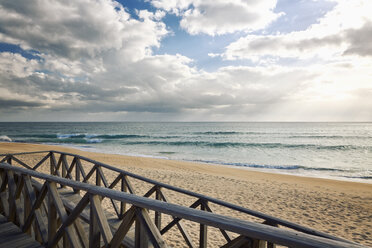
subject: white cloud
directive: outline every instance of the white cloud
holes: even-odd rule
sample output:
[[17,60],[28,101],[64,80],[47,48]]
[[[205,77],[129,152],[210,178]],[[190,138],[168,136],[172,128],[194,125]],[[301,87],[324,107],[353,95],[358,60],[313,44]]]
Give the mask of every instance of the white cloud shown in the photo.
[[[164,12],[138,11],[139,20],[131,18],[127,12],[115,2],[99,0],[95,1],[60,1],[56,0],[21,2],[15,0],[0,3],[0,40],[39,51],[41,59],[26,59],[19,54],[0,53],[0,114],[11,109],[13,114],[7,114],[17,120],[23,118],[45,120],[107,120],[111,117],[117,120],[125,120],[130,117],[139,120],[154,119],[161,120],[204,120],[310,120],[315,120],[315,112],[329,120],[338,120],[349,116],[354,112],[353,118],[371,118],[366,106],[370,107],[371,85],[370,58],[366,56],[353,60],[353,56],[369,53],[368,43],[363,39],[356,39],[370,29],[368,23],[356,20],[354,24],[345,24],[336,32],[325,32],[319,36],[295,33],[298,40],[283,36],[273,36],[256,43],[256,56],[260,60],[262,55],[276,53],[278,57],[286,53],[301,56],[319,47],[334,52],[350,54],[347,60],[306,67],[263,64],[259,66],[225,66],[214,72],[207,72],[194,67],[194,61],[184,55],[153,55],[152,48],[159,45],[167,30],[162,20]],[[177,8],[182,16],[189,5],[187,1],[178,1],[175,5],[169,4],[162,7],[167,11]],[[338,49],[345,40],[349,42],[345,49]],[[327,26],[325,20],[320,20],[318,28]],[[346,39],[338,40],[340,29]],[[260,37],[251,35],[252,42]],[[331,30],[339,25],[333,24]],[[247,54],[252,51],[243,51]]]
[[160,39],[168,33],[164,24],[158,21],[162,16],[161,12],[153,13],[146,11],[139,11],[140,20],[132,19],[120,4],[114,1],[99,0],[95,1],[85,0],[73,1],[52,0],[46,1],[39,0],[29,1],[15,0],[2,2],[0,6],[0,24],[2,28],[0,37],[0,41],[20,44],[22,48],[27,49],[31,48],[43,53],[64,57],[73,60],[93,59],[100,56],[109,50],[126,50],[126,59],[139,59],[148,54],[151,46],[159,46]]
[[254,0],[256,1],[232,0],[227,1],[225,0],[186,0],[182,1],[156,0],[150,1],[155,7],[163,9],[172,13],[176,13],[182,17],[180,24],[187,32],[194,35],[204,33],[210,35],[219,35],[239,31],[243,31],[247,32],[264,28],[273,21],[278,18],[281,14],[272,12],[276,5],[277,0]]
[[372,8],[372,2],[367,0],[354,1],[348,0],[346,1],[338,1],[336,6],[315,24],[303,31],[291,32],[286,34],[268,35],[248,35],[230,44],[222,56],[226,59],[250,59],[256,61],[265,56],[275,56],[287,58],[294,58],[303,59],[316,58],[324,60],[333,60],[341,57],[345,55],[355,54],[368,56],[372,54],[371,42],[372,38],[371,32],[372,28],[372,17],[369,12]]
[[[29,60],[25,58],[19,54],[17,54],[6,52],[2,52],[4,53],[0,53],[0,65],[1,63],[0,71],[0,75],[2,75],[10,78],[15,77],[20,78],[24,78],[33,74],[36,69],[40,68],[37,60]],[[1,86],[1,81],[0,84]]]

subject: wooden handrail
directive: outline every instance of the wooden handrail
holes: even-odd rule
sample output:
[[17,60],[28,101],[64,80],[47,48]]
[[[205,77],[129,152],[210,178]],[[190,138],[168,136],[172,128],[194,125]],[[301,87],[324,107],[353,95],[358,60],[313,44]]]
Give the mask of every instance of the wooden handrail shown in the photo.
[[55,186],[51,187],[48,185],[52,182],[54,186],[56,183],[87,192],[91,197],[96,196],[105,197],[122,202],[125,202],[141,209],[149,209],[169,215],[206,225],[222,229],[228,231],[240,234],[247,237],[260,240],[265,240],[273,243],[291,247],[347,247],[351,248],[358,247],[363,247],[362,245],[347,243],[298,232],[290,230],[282,229],[262,224],[247,221],[190,208],[143,197],[136,195],[90,184],[84,183],[46,174],[23,168],[10,165],[5,163],[0,163],[0,170],[7,172],[12,172],[18,175],[25,175],[47,181],[49,190],[52,190],[52,196],[56,198]]
[[[32,152],[28,152],[9,154],[0,154],[0,156],[7,156],[24,155],[42,153],[59,154],[65,156],[70,156],[91,163],[95,166],[100,166],[107,169],[129,177],[134,178],[147,183],[155,185],[159,187],[163,188],[183,194],[197,198],[203,201],[212,203],[246,214],[263,219],[266,223],[270,223],[272,225],[279,225],[290,228],[297,231],[326,238],[350,243],[355,243],[348,240],[338,237],[319,231],[306,227],[272,216],[250,209],[240,206],[218,199],[198,193],[167,184],[135,174],[95,160],[79,155],[70,153],[57,151],[53,150],[48,151]],[[93,169],[90,173],[94,173]],[[88,175],[89,178],[92,175]]]

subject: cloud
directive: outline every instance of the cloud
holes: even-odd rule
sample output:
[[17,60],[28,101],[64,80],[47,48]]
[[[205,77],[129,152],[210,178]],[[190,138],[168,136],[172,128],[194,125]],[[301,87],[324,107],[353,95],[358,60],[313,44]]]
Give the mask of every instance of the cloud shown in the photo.
[[20,44],[23,49],[32,49],[51,56],[64,57],[70,60],[95,59],[110,50],[122,50],[127,59],[139,59],[149,53],[149,48],[153,46],[160,46],[160,40],[167,32],[164,23],[159,22],[159,13],[151,13],[145,10],[138,12],[139,20],[133,19],[120,4],[114,1],[92,1],[86,0],[72,1],[53,0],[45,1],[39,0],[29,1],[16,0],[2,2],[0,6],[0,41]]
[[341,59],[342,56],[349,55],[370,56],[372,50],[371,44],[372,18],[370,14],[367,10],[372,8],[372,1],[339,1],[336,6],[315,24],[311,25],[307,30],[292,32],[286,34],[266,35],[248,35],[243,37],[227,46],[225,52],[219,55],[228,60],[243,59],[250,59],[254,61],[258,61],[262,58],[269,56],[274,57],[305,59],[313,58],[327,60]]
[[[158,55],[147,57],[137,62],[128,64],[125,67],[112,61],[106,67],[107,71],[95,72],[94,77],[79,81],[56,73],[50,73],[34,72],[26,74],[22,72],[18,74],[16,70],[11,73],[4,73],[0,74],[1,87],[10,92],[4,97],[12,95],[27,102],[38,102],[38,105],[33,105],[51,113],[55,112],[114,113],[159,113],[172,114],[179,117],[192,112],[204,113],[204,118],[211,115],[220,115],[225,111],[232,113],[249,115],[253,113],[257,113],[270,106],[277,104],[286,99],[303,84],[298,81],[305,82],[314,76],[301,69],[287,69],[280,67],[265,68],[261,67],[225,67],[211,73],[201,71],[191,66],[192,60],[181,55]],[[10,64],[14,57],[20,57],[24,64],[18,64],[22,67],[33,61],[25,59],[19,55],[3,54],[5,64]],[[38,63],[36,67],[43,67],[43,61],[34,61]],[[281,78],[283,82],[277,82],[277,78]]]
[[20,78],[27,77],[27,76],[32,74],[35,70],[39,69],[39,64],[37,60],[29,60],[25,58],[19,54],[15,54],[7,52],[2,52],[4,53],[0,53],[0,65],[1,63],[0,71],[0,75],[7,76],[14,76]]
[[345,37],[348,41],[350,45],[347,48],[344,52],[345,55],[356,54],[354,55],[365,56],[372,56],[372,21],[371,21],[369,22],[368,22],[363,26],[359,29],[350,29],[345,32]]
[[[339,27],[340,21],[335,21],[339,16],[332,12],[308,30],[281,35],[261,36],[252,34],[232,44],[225,54],[235,59],[256,57],[259,61],[264,56],[276,56],[311,57],[315,51],[327,59],[326,52],[359,59],[330,60],[325,63],[302,66],[287,66],[277,63],[248,66],[224,66],[210,73],[195,67],[195,61],[181,54],[153,54],[153,47],[160,46],[162,39],[168,32],[162,20],[164,12],[137,11],[137,18],[132,18],[121,4],[111,1],[59,1],[55,0],[22,2],[15,0],[0,3],[0,41],[19,45],[24,49],[36,50],[39,58],[28,59],[19,54],[4,52],[0,54],[0,116],[7,111],[7,117],[16,120],[207,120],[310,120],[315,120],[316,112],[323,117],[333,121],[364,109],[352,118],[364,118],[370,97],[361,94],[371,89],[370,59],[369,34],[372,25],[364,19],[351,24],[347,22]],[[200,2],[180,1],[158,1],[164,11],[176,11],[184,19],[188,10],[199,11],[203,8],[217,8],[225,5],[248,4],[229,1],[213,5],[207,1]],[[199,32],[215,34],[219,32],[232,32],[233,28],[219,24],[220,30],[209,25],[209,16],[201,11],[200,21],[205,21]],[[272,1],[262,1],[267,4],[265,9],[270,10],[276,3]],[[255,24],[246,21],[245,28],[253,28]],[[259,6],[253,1],[249,1],[250,7]]]
[[194,0],[175,1],[163,0],[152,0],[151,2],[153,6],[181,16],[180,26],[188,32],[193,35],[201,34],[216,35],[231,33],[238,31],[248,32],[265,28],[269,24],[278,18],[283,13],[274,13],[274,9],[276,5],[277,0],[259,0],[251,1],[231,0],[227,1],[223,0],[214,1],[210,0],[206,1]]
[[14,99],[1,99],[0,97],[0,109],[4,109],[8,110],[10,108],[19,108],[26,109],[32,107],[39,107],[44,105],[38,102],[33,102],[25,101]]

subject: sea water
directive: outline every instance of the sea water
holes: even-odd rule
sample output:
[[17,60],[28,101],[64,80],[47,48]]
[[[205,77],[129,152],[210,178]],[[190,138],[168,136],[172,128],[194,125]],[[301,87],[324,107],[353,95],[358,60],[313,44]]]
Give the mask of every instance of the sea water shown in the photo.
[[180,122],[164,123],[140,122],[126,122],[48,123],[0,123],[0,141],[51,144],[63,145],[84,150],[108,153],[191,161],[225,165],[258,170],[307,176],[367,182],[372,184],[372,123],[272,123],[268,122],[260,123],[195,122],[191,123]]

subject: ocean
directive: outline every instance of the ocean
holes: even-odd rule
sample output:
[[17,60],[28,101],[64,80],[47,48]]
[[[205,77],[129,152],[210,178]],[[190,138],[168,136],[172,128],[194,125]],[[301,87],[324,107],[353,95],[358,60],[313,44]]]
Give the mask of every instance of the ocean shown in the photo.
[[372,123],[291,123],[251,122],[247,123],[207,122],[172,122],[168,123],[150,122],[95,122],[77,123],[73,122],[63,123],[44,122],[40,123],[10,123],[0,122],[0,141],[54,144],[66,146],[88,151],[179,160],[191,161],[254,169],[256,170],[315,177],[347,180],[372,183]]

